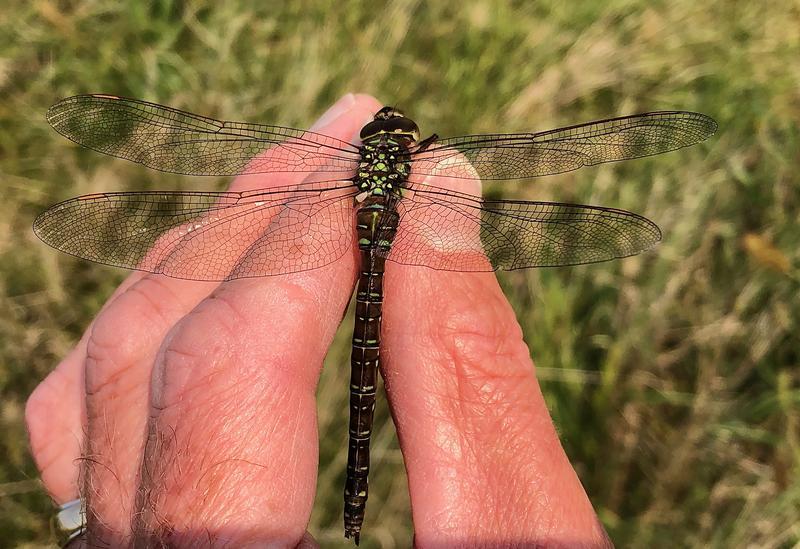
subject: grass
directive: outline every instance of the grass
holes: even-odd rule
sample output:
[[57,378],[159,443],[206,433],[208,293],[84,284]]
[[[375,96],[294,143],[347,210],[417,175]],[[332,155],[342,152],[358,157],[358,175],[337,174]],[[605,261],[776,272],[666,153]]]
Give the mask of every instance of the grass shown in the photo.
[[[508,273],[500,279],[517,313],[563,443],[610,535],[620,547],[791,547],[800,543],[800,310],[798,275],[800,172],[800,7],[789,0],[768,3],[616,0],[606,3],[396,2],[378,10],[373,4],[202,2],[119,3],[108,0],[6,0],[0,10],[0,276],[0,546],[35,546],[53,541],[48,524],[51,505],[37,482],[22,422],[25,397],[71,347],[124,273],[63,256],[41,244],[29,229],[34,216],[49,204],[74,195],[105,190],[188,187],[213,188],[222,183],[158,174],[72,146],[47,127],[43,115],[50,103],[74,93],[105,92],[147,99],[212,116],[305,127],[342,93],[361,90],[406,110],[424,130],[442,135],[542,129],[640,111],[672,108],[706,112],[718,120],[720,132],[706,144],[659,157],[589,169],[532,183],[496,184],[491,192],[517,198],[567,200],[631,209],[658,222],[665,239],[654,251],[624,261],[581,267]],[[348,321],[338,335],[319,388],[321,443],[319,491],[310,529],[325,547],[341,546],[341,489],[345,462],[343,453]],[[367,547],[410,546],[411,520],[401,457],[386,405],[379,405],[365,543]]]

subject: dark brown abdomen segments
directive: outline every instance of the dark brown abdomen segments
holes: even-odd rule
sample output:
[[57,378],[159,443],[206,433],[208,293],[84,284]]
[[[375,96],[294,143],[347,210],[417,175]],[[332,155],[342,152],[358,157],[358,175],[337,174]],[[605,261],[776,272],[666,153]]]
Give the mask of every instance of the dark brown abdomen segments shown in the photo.
[[397,228],[398,217],[392,206],[392,200],[381,196],[369,196],[357,212],[357,228],[361,260],[361,266],[356,295],[356,314],[352,345],[351,364],[349,441],[347,475],[344,497],[345,537],[354,537],[357,544],[364,517],[365,506],[368,495],[368,477],[370,461],[369,448],[375,404],[377,374],[379,365],[379,353],[383,291],[382,287],[385,259]]

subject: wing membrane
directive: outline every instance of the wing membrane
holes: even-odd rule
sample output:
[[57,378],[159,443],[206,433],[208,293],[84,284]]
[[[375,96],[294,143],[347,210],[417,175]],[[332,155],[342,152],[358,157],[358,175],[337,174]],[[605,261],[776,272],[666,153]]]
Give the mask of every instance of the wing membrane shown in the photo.
[[430,148],[412,154],[414,172],[420,176],[430,175],[466,179],[521,179],[567,172],[584,166],[654,155],[688,146],[703,141],[716,131],[717,125],[713,119],[700,113],[677,111],[660,111],[599,121],[537,133],[529,133],[463,136],[450,138],[435,142]]
[[69,139],[81,145],[109,155],[127,159],[158,170],[190,175],[231,175],[274,172],[311,172],[322,171],[346,178],[352,174],[359,159],[358,149],[352,144],[324,135],[292,128],[216,120],[144,101],[105,95],[79,95],[62,100],[48,109],[47,120],[54,129]]
[[354,236],[352,219],[354,187],[348,182],[312,183],[278,189],[250,192],[135,192],[92,194],[71,199],[47,209],[34,222],[34,231],[44,242],[64,252],[100,263],[163,274],[177,278],[208,281],[289,273],[317,268],[331,263],[353,248]]
[[529,201],[484,200],[471,195],[430,187],[418,186],[400,202],[401,221],[398,233],[388,259],[402,264],[427,266],[438,270],[467,271],[513,270],[522,268],[572,265],[597,262],[634,255],[647,249],[660,240],[661,234],[657,226],[646,218],[623,210],[575,204]]

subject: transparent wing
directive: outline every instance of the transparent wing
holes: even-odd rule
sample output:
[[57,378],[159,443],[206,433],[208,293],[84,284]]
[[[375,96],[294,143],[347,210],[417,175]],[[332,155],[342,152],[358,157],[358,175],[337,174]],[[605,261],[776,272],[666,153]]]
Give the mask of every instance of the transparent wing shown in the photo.
[[586,166],[659,154],[701,142],[713,134],[718,126],[712,118],[699,113],[676,111],[662,111],[604,120],[537,133],[462,136],[437,141],[429,149],[411,153],[413,165],[412,170],[417,177],[429,175],[466,179],[480,178],[485,180],[529,178],[566,172]]
[[69,139],[83,146],[109,155],[127,159],[158,170],[190,175],[233,175],[272,172],[299,172],[306,173],[322,171],[342,179],[352,176],[359,159],[358,148],[350,143],[309,131],[273,126],[216,120],[144,101],[105,95],[80,95],[61,100],[47,111],[47,120],[54,129]]
[[53,206],[38,216],[34,223],[34,232],[47,244],[66,253],[104,264],[162,274],[177,278],[212,281],[289,273],[317,268],[333,262],[354,246],[353,214],[353,197],[356,191],[350,181],[309,183],[297,186],[250,192],[132,192],[94,194],[74,198]]
[[469,271],[511,270],[524,268],[573,265],[597,262],[634,255],[647,249],[660,240],[661,233],[653,222],[639,215],[622,210],[575,204],[523,201],[484,200],[475,196],[437,188],[418,185],[413,191],[409,191],[399,204],[400,226],[388,259],[405,265],[420,265],[440,270]]

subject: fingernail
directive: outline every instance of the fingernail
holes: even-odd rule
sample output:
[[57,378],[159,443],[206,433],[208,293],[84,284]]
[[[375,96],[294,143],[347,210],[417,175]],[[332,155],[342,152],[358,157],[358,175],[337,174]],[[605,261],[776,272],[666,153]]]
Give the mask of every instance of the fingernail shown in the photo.
[[310,127],[311,131],[316,130],[325,126],[337,118],[355,104],[355,97],[353,93],[348,93],[341,98],[333,105]]

